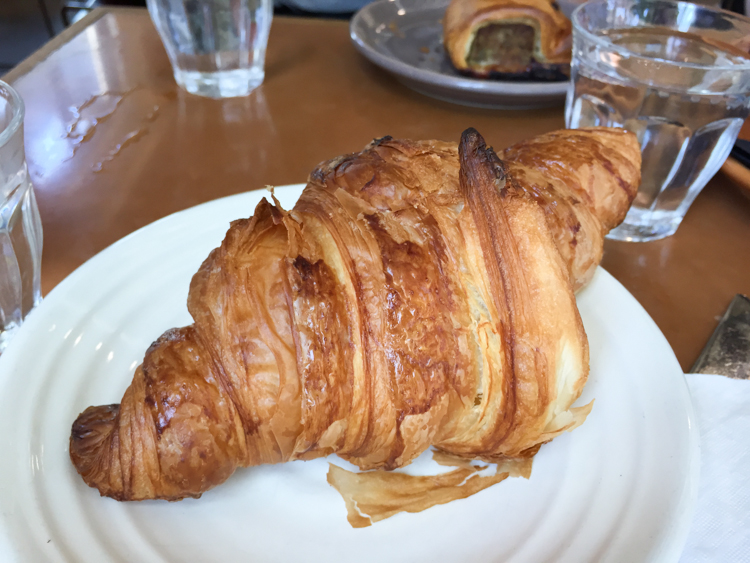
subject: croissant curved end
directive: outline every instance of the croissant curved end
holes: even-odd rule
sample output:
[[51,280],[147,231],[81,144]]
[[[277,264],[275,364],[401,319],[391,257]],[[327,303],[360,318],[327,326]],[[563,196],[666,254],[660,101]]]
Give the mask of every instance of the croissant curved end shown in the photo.
[[108,457],[100,454],[101,450],[110,446],[112,434],[116,427],[117,419],[120,408],[119,403],[110,405],[90,406],[78,416],[73,424],[69,445],[70,457],[76,469],[88,485],[99,489],[102,495],[117,497],[116,491],[109,491],[109,484],[105,482],[106,474],[100,470],[98,460]]

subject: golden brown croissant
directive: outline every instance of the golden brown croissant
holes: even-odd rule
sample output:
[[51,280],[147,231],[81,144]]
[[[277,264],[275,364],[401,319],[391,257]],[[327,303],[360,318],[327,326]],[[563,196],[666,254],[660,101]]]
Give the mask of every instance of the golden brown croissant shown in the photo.
[[168,331],[150,347],[120,405],[88,407],[72,425],[70,459],[87,484],[118,500],[193,498],[227,479],[237,467],[320,457],[334,453],[364,469],[404,467],[431,444],[453,456],[490,461],[533,455],[542,443],[582,422],[583,414],[569,409],[580,393],[588,372],[588,345],[572,291],[588,280],[601,256],[603,234],[623,219],[639,183],[640,154],[635,136],[622,130],[594,128],[550,133],[506,150],[502,162],[473,129],[465,132],[460,142],[377,140],[360,152],[323,163],[314,171],[294,210],[287,212],[263,199],[252,218],[234,222],[220,247],[212,251],[191,282],[188,304],[194,325]]
[[459,71],[481,77],[496,75],[513,78],[565,79],[569,74],[572,40],[570,21],[562,14],[555,0],[453,0],[447,8],[444,20],[444,46],[453,64]]

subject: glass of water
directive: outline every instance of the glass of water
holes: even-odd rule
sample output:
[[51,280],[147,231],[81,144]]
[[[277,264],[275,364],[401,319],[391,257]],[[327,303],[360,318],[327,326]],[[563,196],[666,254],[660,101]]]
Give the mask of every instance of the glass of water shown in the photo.
[[596,126],[623,127],[638,135],[642,153],[642,183],[637,196],[622,225],[608,234],[609,238],[631,241],[655,240],[675,233],[692,202],[725,161],[750,110],[750,19],[730,12],[685,2],[616,0],[593,0],[576,8],[572,16],[574,34],[571,84],[566,100],[566,123],[569,128]]
[[40,277],[42,246],[42,227],[34,192],[29,179],[25,158],[23,130],[24,106],[19,94],[6,83],[0,81],[0,188],[2,196],[2,206],[0,210],[0,245],[2,249],[0,260],[0,352],[4,351],[10,339],[31,309],[41,301]]
[[246,96],[263,82],[265,56],[273,11],[273,0],[148,0],[148,9],[164,44],[172,65],[176,82],[190,93],[215,98]]

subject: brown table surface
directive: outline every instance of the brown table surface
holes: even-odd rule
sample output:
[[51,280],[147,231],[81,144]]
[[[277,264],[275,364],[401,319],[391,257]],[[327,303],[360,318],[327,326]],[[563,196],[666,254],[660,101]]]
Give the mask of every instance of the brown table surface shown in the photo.
[[[411,91],[361,57],[350,44],[347,24],[337,21],[276,18],[271,31],[264,84],[247,98],[219,100],[198,98],[178,89],[173,79],[168,58],[145,9],[97,9],[3,77],[18,89],[26,103],[25,135],[28,164],[37,195],[44,228],[43,289],[45,294],[86,260],[125,235],[168,214],[215,198],[272,185],[303,182],[318,162],[362,147],[373,138],[383,136],[456,140],[464,129],[473,125],[498,149],[533,135],[564,127],[563,107],[518,112],[476,109],[433,100]],[[638,299],[665,334],[684,370],[691,367],[735,293],[750,294],[750,200],[720,174],[701,192],[675,236],[652,243],[607,242],[603,265]],[[100,117],[82,140],[74,134],[87,130],[81,123],[69,134],[78,113],[85,116],[87,111]]]

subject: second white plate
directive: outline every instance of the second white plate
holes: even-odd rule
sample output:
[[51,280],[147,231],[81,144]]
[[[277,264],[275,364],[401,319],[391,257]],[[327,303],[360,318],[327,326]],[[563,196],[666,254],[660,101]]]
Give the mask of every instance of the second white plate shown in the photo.
[[[363,562],[466,561],[540,562],[545,561],[677,561],[690,524],[698,467],[698,446],[690,399],[682,372],[664,337],[633,297],[602,269],[577,298],[591,346],[591,375],[579,404],[597,399],[585,425],[544,445],[535,460],[531,479],[509,479],[474,496],[416,514],[401,514],[363,530],[349,527],[343,500],[326,482],[326,459],[239,470],[229,481],[194,501],[122,503],[103,497],[85,485],[68,459],[68,443],[72,421],[86,406],[118,402],[150,343],[168,328],[191,323],[185,304],[190,279],[210,250],[219,244],[231,220],[250,215],[265,192],[256,191],[211,202],[170,216],[132,234],[89,261],[61,283],[31,315],[0,362],[0,561],[138,562],[225,561],[359,561]],[[291,209],[303,186],[292,186],[275,191],[283,206]]]

